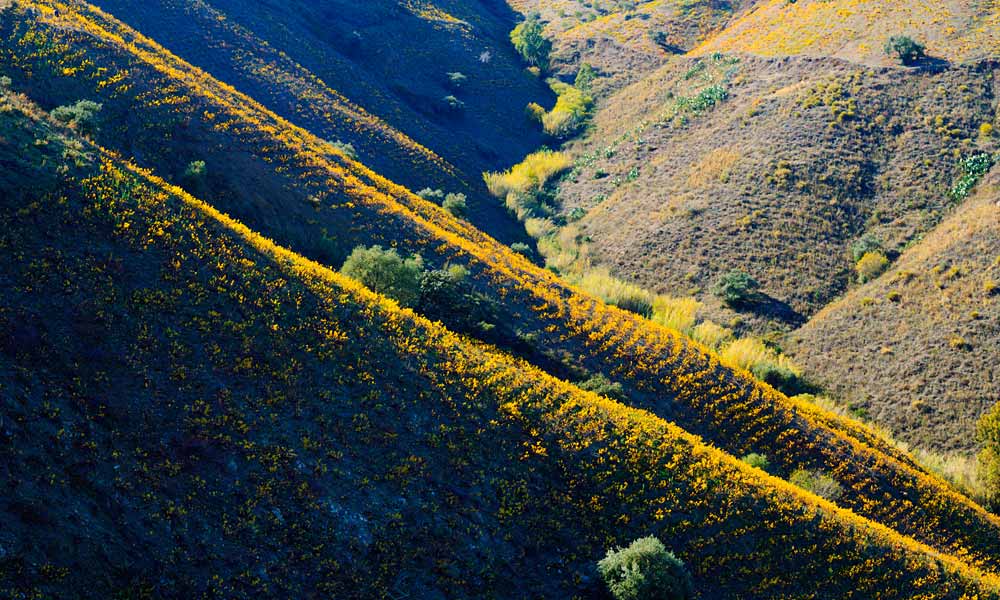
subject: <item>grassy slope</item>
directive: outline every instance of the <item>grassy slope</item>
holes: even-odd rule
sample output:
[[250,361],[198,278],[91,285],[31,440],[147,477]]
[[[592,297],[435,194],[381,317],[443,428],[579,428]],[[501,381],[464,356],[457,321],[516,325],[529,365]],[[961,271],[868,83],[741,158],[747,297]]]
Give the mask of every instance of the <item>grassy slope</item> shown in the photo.
[[873,419],[890,427],[897,436],[911,444],[950,450],[972,451],[975,441],[970,434],[979,416],[1000,400],[997,391],[996,343],[1000,337],[998,303],[991,284],[1000,280],[1000,196],[994,179],[936,229],[908,251],[882,277],[855,290],[817,314],[809,324],[795,333],[794,356],[841,399],[865,409]]
[[864,0],[809,0],[791,3],[781,0],[770,0],[759,4],[719,35],[706,41],[694,53],[741,51],[767,56],[801,54],[838,57],[868,63],[885,63],[890,60],[882,50],[889,35],[908,34],[926,44],[930,56],[940,60],[960,62],[995,56],[1000,47],[997,37],[998,11],[985,3],[968,0],[916,0],[904,3]]
[[[430,187],[468,194],[471,219],[477,226],[506,241],[523,239],[519,226],[485,194],[477,174],[516,159],[541,142],[538,130],[523,118],[523,106],[551,94],[541,82],[524,72],[505,39],[511,17],[472,3],[452,21],[425,8],[408,10],[391,2],[294,2],[269,4],[191,0],[139,4],[114,0],[95,3],[157,40],[173,52],[259,100],[283,116],[325,138],[355,144],[361,160],[379,172],[415,190]],[[466,104],[459,115],[444,112],[442,97],[454,94]],[[468,78],[458,90],[448,85],[447,72],[462,72]],[[487,64],[479,60],[480,53],[487,50],[494,56]]]
[[[808,316],[841,293],[853,279],[850,244],[866,233],[878,237],[893,252],[937,223],[950,203],[947,193],[957,175],[957,157],[994,149],[994,141],[979,136],[979,125],[994,120],[992,67],[956,68],[933,76],[892,69],[870,69],[835,60],[742,58],[737,64],[705,58],[678,59],[610,99],[596,117],[594,133],[575,145],[574,154],[593,157],[559,189],[565,212],[580,206],[589,212],[576,227],[593,241],[585,250],[596,261],[654,290],[677,294],[693,293],[712,303],[709,291],[719,275],[733,269],[747,270],[762,283],[762,291]],[[702,112],[677,112],[677,97],[692,98],[715,85],[727,89],[728,99]],[[715,313],[721,323],[729,319],[723,313]]]
[[300,597],[316,593],[344,599],[406,594],[418,597],[560,597],[592,592],[591,568],[605,547],[651,531],[667,540],[692,565],[701,598],[937,598],[998,597],[997,580],[742,464],[657,418],[586,393],[487,348],[470,344],[320,266],[284,250],[180,190],[53,127],[24,101],[3,97],[1,106],[0,280],[7,291],[0,301],[0,388],[5,418],[0,438],[5,458],[0,593],[12,597]]
[[[223,148],[242,176],[275,164],[280,189],[259,212],[247,212],[254,227],[287,238],[290,224],[300,227],[303,239],[313,239],[322,229],[350,243],[392,242],[409,251],[420,251],[431,264],[465,263],[484,290],[504,299],[509,322],[519,323],[538,345],[577,357],[583,364],[623,383],[635,406],[648,408],[738,456],[750,451],[766,452],[782,474],[799,467],[829,470],[847,489],[841,504],[978,564],[993,565],[998,526],[992,517],[936,479],[914,469],[906,457],[884,447],[876,449],[843,432],[855,427],[831,415],[815,416],[743,374],[724,367],[701,348],[668,331],[569,290],[554,278],[475,230],[447,217],[442,211],[356,165],[326,154],[317,140],[187,66],[105,16],[87,9],[81,15],[60,4],[60,16],[47,15],[29,25],[13,11],[5,14],[4,54],[21,81],[29,72],[32,91],[50,98],[79,96],[81,89],[107,90],[105,83],[119,74],[108,66],[127,65],[134,78],[103,96],[113,114],[115,105],[131,107],[122,114],[140,115],[145,119],[131,130],[130,140],[137,148],[182,132],[186,136],[203,136],[196,145],[202,149]],[[244,201],[215,199],[226,211],[245,211]],[[80,48],[88,48],[86,61],[101,61],[101,65],[81,63]],[[184,93],[190,102],[180,105],[170,99]],[[318,203],[308,201],[308,194],[320,194]],[[119,36],[127,36],[133,43],[123,45]],[[43,10],[51,4],[35,3]]]
[[[741,11],[741,2],[721,3],[698,0],[649,0],[638,2],[619,2],[615,0],[603,0],[585,3],[578,0],[543,1],[537,0],[512,0],[510,4],[523,14],[538,13],[548,23],[547,34],[553,41],[552,66],[554,71],[566,77],[572,77],[583,62],[591,64],[602,77],[596,86],[598,92],[613,90],[635,81],[667,60],[672,53],[692,49]],[[655,34],[662,34],[662,44],[654,40]]]

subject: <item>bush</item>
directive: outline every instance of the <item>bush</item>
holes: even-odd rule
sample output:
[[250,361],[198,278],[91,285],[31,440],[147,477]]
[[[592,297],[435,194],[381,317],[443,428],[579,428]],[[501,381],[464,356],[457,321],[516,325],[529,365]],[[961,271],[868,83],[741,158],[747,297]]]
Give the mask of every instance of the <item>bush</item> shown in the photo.
[[962,175],[949,192],[953,200],[959,201],[964,199],[968,196],[978,183],[981,178],[991,169],[994,163],[994,159],[990,154],[984,153],[980,153],[965,158],[959,163],[959,167],[962,173]]
[[711,291],[728,305],[733,307],[749,303],[756,297],[756,291],[760,286],[758,282],[745,272],[734,270],[721,276]]
[[205,161],[198,161],[190,162],[181,177],[181,184],[183,188],[193,195],[200,198],[204,198],[207,191],[207,169]]
[[339,140],[330,143],[331,145],[346,156],[352,160],[357,160],[358,156],[357,152],[355,148],[352,144],[343,142]]
[[978,456],[978,469],[979,477],[983,490],[984,502],[994,511],[1000,508],[1000,403],[998,403],[980,418],[977,424],[977,440],[983,446]]
[[439,189],[425,188],[415,193],[420,197],[426,200],[440,204],[442,203],[445,197],[445,193]]
[[667,550],[659,540],[651,536],[635,540],[628,548],[609,551],[606,557],[597,563],[598,571],[615,600],[687,600],[694,597],[693,587],[690,575],[680,560]]
[[756,453],[751,453],[744,456],[741,460],[745,463],[752,467],[760,469],[767,472],[770,466],[768,458],[764,455]]
[[0,89],[9,89],[12,84],[12,78],[5,76],[0,76]]
[[484,173],[483,178],[491,194],[498,198],[503,198],[512,193],[519,194],[539,190],[552,178],[570,168],[573,162],[568,154],[549,150],[543,150],[526,156],[523,161],[506,172],[498,173]]
[[751,371],[756,378],[770,385],[790,397],[802,394],[812,394],[819,390],[800,375],[787,366],[779,365],[766,361],[752,367]]
[[515,48],[528,64],[544,69],[548,68],[548,59],[552,46],[551,42],[544,37],[544,27],[537,12],[530,15],[511,32],[510,38]]
[[617,382],[611,382],[607,377],[602,374],[597,374],[577,384],[580,389],[593,392],[599,395],[622,402],[627,401],[627,396],[622,385]]
[[884,272],[889,264],[889,260],[883,253],[876,251],[872,251],[865,253],[855,266],[855,269],[858,275],[858,282],[865,283],[876,278]]
[[554,137],[566,137],[578,130],[586,121],[593,105],[593,98],[580,89],[554,79],[549,81],[549,85],[557,95],[557,102],[551,111],[538,113],[538,109],[529,105],[529,116],[540,118],[544,131]]
[[578,71],[574,81],[574,86],[578,89],[584,92],[590,92],[593,82],[596,78],[596,73],[592,66],[588,63],[583,63]]
[[883,248],[882,243],[872,235],[866,234],[851,244],[850,248],[852,259],[855,264],[861,260],[864,255],[870,252],[882,252]]
[[459,193],[448,193],[445,197],[442,203],[442,207],[453,216],[458,217],[463,217],[467,211],[466,195]]
[[465,108],[465,103],[452,95],[448,95],[442,99],[442,103],[445,110],[450,113],[455,114],[461,113]]
[[908,36],[894,36],[890,38],[885,47],[885,51],[887,55],[896,55],[904,65],[911,65],[925,56],[925,47]]
[[843,492],[843,488],[838,482],[828,475],[824,473],[802,469],[798,469],[791,474],[788,481],[793,484],[828,500],[833,501],[840,497]]
[[616,298],[613,298],[610,302],[621,309],[632,312],[647,319],[653,317],[653,303],[646,293],[639,293],[637,294],[623,294]]
[[467,80],[467,76],[460,72],[447,72],[448,82],[448,86],[454,90],[461,89]]
[[454,331],[462,333],[479,333],[496,320],[497,306],[492,300],[476,291],[468,280],[468,271],[460,266],[452,266],[446,269],[426,271],[420,276],[419,287],[419,300],[415,308],[419,312],[431,320],[440,321]]
[[102,109],[104,105],[88,100],[82,100],[73,105],[58,107],[52,110],[51,115],[55,120],[75,128],[84,133],[92,133],[96,130],[97,120],[97,115]]
[[531,248],[528,244],[521,242],[515,242],[510,246],[513,251],[525,255],[529,256],[532,255]]
[[413,307],[421,297],[421,277],[423,273],[422,259],[418,256],[403,259],[394,248],[386,250],[379,246],[368,248],[356,246],[341,268],[342,273],[357,280],[374,291],[396,300],[402,306]]

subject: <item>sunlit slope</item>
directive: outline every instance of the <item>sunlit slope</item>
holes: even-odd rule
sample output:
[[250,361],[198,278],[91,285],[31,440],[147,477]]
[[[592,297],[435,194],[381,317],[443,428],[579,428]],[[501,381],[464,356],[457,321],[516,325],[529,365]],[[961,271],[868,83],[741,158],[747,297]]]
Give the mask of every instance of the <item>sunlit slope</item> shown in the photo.
[[0,113],[4,177],[0,182],[0,279],[6,292],[0,300],[0,396],[4,409],[4,539],[0,592],[9,597],[301,597],[317,593],[339,598],[367,598],[405,593],[418,597],[564,597],[593,591],[592,566],[606,546],[652,532],[664,538],[692,566],[701,598],[959,598],[996,596],[997,580],[737,462],[656,417],[588,394],[484,347],[474,346],[314,263],[286,251],[163,181],[28,116],[16,104]]
[[869,63],[885,63],[891,60],[883,50],[888,37],[894,35],[909,35],[925,44],[931,58],[953,62],[961,62],[997,56],[1000,45],[997,10],[988,3],[971,0],[914,0],[903,2],[890,2],[882,0],[802,0],[797,2],[770,0],[760,4],[695,50],[696,54],[737,51],[769,56],[802,54],[818,56],[831,56]]
[[602,77],[598,81],[598,87],[615,89],[638,79],[673,55],[693,49],[735,17],[748,2],[738,0],[724,3],[700,0],[649,0],[637,2],[562,0],[513,0],[509,3],[524,14],[538,13],[548,24],[545,34],[553,41],[552,66],[557,71],[572,77],[583,62],[592,65]]
[[[105,16],[84,7],[82,14],[63,4],[55,16],[48,3],[34,3],[42,18],[27,20],[21,11],[7,11],[2,22],[4,66],[49,103],[62,103],[88,92],[103,100],[111,117],[143,119],[129,130],[127,151],[166,173],[178,158],[154,149],[180,132],[201,152],[229,160],[235,172],[224,174],[224,184],[236,187],[247,184],[240,178],[257,177],[252,184],[274,191],[251,207],[243,196],[216,195],[214,203],[296,249],[331,235],[345,248],[358,244],[389,243],[422,255],[431,265],[464,264],[484,291],[503,301],[506,322],[518,324],[525,339],[548,351],[576,356],[581,364],[624,384],[633,405],[650,409],[737,456],[753,451],[766,453],[783,475],[799,467],[829,471],[846,489],[840,504],[974,563],[991,566],[1000,554],[997,522],[977,506],[884,448],[877,450],[844,433],[852,426],[832,416],[812,417],[773,390],[755,383],[748,375],[720,365],[717,359],[682,337],[568,289],[559,280],[475,230],[446,216],[441,210],[331,152],[313,136],[286,123],[234,91],[196,71]],[[121,137],[106,132],[98,138],[121,145]],[[188,99],[183,104],[169,100],[177,94]]]
[[970,435],[978,418],[999,400],[1000,360],[996,351],[1000,343],[1000,199],[995,178],[935,230],[903,254],[885,275],[855,290],[816,315],[806,326],[796,333],[794,354],[841,399],[867,411],[871,418],[891,428],[901,438],[913,444],[944,450],[974,451],[975,439]]
[[[948,193],[960,175],[960,159],[976,154],[996,152],[996,137],[981,132],[996,119],[994,65],[989,62],[960,66],[932,74],[891,67],[871,68],[839,60],[802,57],[771,59],[725,55],[678,59],[608,99],[595,117],[593,133],[572,146],[580,168],[560,184],[558,195],[565,215],[578,207],[584,216],[573,226],[587,243],[582,246],[593,260],[650,289],[675,295],[694,294],[707,303],[717,303],[710,291],[721,275],[735,269],[747,271],[761,284],[761,292],[792,309],[797,319],[784,318],[780,310],[759,309],[762,317],[796,325],[843,293],[856,277],[850,245],[864,236],[876,237],[891,255],[940,222],[954,201]],[[733,313],[715,313],[716,322],[729,322]]]

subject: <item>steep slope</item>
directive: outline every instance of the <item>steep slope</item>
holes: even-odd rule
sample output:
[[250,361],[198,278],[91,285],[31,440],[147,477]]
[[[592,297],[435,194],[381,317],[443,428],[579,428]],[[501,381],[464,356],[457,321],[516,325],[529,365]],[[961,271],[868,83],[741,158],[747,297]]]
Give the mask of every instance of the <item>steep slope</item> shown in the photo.
[[746,52],[767,56],[803,54],[815,56],[831,56],[872,64],[885,64],[891,59],[883,52],[887,38],[892,35],[913,35],[926,45],[930,59],[924,63],[969,61],[996,57],[1000,49],[997,32],[999,14],[995,3],[966,0],[912,0],[904,3],[873,0],[805,0],[798,2],[769,0],[760,4],[695,50],[695,54],[714,52]]
[[1000,192],[995,178],[920,242],[905,252],[888,272],[827,307],[793,335],[795,357],[842,400],[866,411],[872,419],[891,428],[894,434],[915,446],[971,452],[976,445],[972,433],[977,419],[1000,399],[1000,367],[997,363],[997,342],[1000,338]]
[[594,67],[600,76],[597,89],[604,92],[617,89],[640,78],[665,62],[670,56],[691,50],[739,14],[752,1],[718,2],[707,0],[649,0],[638,2],[562,0],[554,1],[530,0],[511,0],[510,4],[524,14],[537,13],[547,24],[546,35],[553,40],[552,67],[555,72],[568,77],[574,76],[580,66],[585,62]]
[[[503,322],[518,325],[521,341],[553,355],[570,357],[577,364],[621,383],[632,404],[671,420],[735,455],[766,452],[781,475],[802,467],[828,472],[848,490],[839,500],[841,505],[968,561],[991,568],[997,563],[1000,524],[982,509],[914,466],[909,458],[872,438],[860,442],[855,425],[831,415],[806,410],[742,372],[722,366],[714,355],[673,332],[580,294],[488,237],[333,151],[318,139],[188,65],[106,15],[85,5],[34,2],[17,4],[0,19],[4,68],[50,107],[90,94],[106,102],[107,120],[99,137],[166,173],[190,160],[183,155],[187,144],[209,154],[224,153],[232,170],[221,174],[217,185],[248,194],[215,194],[212,201],[297,250],[332,234],[342,246],[388,244],[421,254],[430,265],[462,264],[483,291],[503,300]],[[127,127],[128,136],[114,135],[114,125]],[[163,144],[183,136],[184,144]]]
[[[768,59],[721,56],[678,59],[611,98],[595,118],[595,132],[571,146],[579,167],[558,188],[563,213],[586,211],[574,228],[591,260],[651,289],[674,294],[693,294],[712,304],[711,289],[721,274],[737,269],[751,273],[771,301],[757,305],[756,314],[783,329],[799,323],[844,291],[855,277],[850,245],[864,236],[877,238],[891,256],[939,221],[952,201],[948,193],[959,174],[959,159],[997,148],[992,136],[981,134],[981,125],[995,122],[995,64],[985,63],[930,74],[895,68],[867,68],[832,59]],[[731,317],[716,308],[715,319],[726,323]]]
[[164,181],[56,129],[23,101],[3,94],[0,200],[0,323],[0,381],[2,466],[0,592],[9,597],[257,598],[262,597],[561,597],[594,592],[590,567],[606,545],[652,531],[670,541],[693,567],[700,598],[810,597],[815,598],[996,598],[999,581],[742,464],[657,418],[581,391],[484,347],[470,344],[330,271],[286,251]]

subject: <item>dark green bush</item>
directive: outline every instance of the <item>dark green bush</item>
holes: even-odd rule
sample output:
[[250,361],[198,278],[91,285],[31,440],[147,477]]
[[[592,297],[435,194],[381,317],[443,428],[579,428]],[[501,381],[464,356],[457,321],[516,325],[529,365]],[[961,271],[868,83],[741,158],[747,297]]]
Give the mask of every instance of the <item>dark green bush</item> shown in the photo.
[[764,455],[756,453],[751,453],[744,456],[741,460],[748,465],[762,470],[766,472],[769,469],[770,465],[768,458]]
[[681,561],[668,551],[657,538],[651,536],[635,540],[628,548],[609,551],[606,557],[598,562],[598,571],[615,600],[687,600],[694,597],[693,586],[690,575]]
[[450,113],[455,114],[461,113],[465,108],[465,103],[452,95],[448,95],[442,99],[442,103],[445,110]]
[[459,193],[448,193],[445,197],[442,203],[442,207],[451,214],[456,217],[463,217],[466,213],[468,208],[467,206],[466,195]]
[[355,148],[352,144],[343,142],[338,140],[330,143],[331,145],[352,160],[357,160],[358,156],[357,152]]
[[752,302],[756,296],[756,291],[761,285],[745,272],[734,270],[721,276],[711,291],[730,306],[738,306]]
[[89,100],[82,100],[73,105],[57,107],[51,111],[51,116],[56,120],[60,122],[71,126],[84,133],[94,133],[97,123],[97,115],[103,107],[103,105]]
[[623,387],[620,383],[610,381],[607,377],[602,374],[597,374],[577,384],[579,388],[587,391],[591,391],[597,394],[605,397],[623,402],[628,399]]
[[396,300],[403,306],[413,307],[421,297],[421,277],[423,273],[422,259],[418,256],[402,258],[395,249],[384,249],[378,245],[370,248],[356,247],[345,262],[341,270],[342,273],[357,280],[373,290]]
[[587,92],[591,91],[592,84],[596,77],[596,73],[592,66],[588,63],[583,63],[578,71],[574,82],[574,86],[582,91]]
[[528,244],[521,242],[516,242],[510,245],[512,250],[521,254],[528,255],[530,256],[532,253],[531,248]]
[[767,383],[776,389],[789,396],[795,396],[801,394],[814,393],[818,391],[810,382],[786,367],[775,365],[767,362],[763,362],[750,369],[756,378]]
[[515,48],[525,61],[531,65],[544,69],[548,68],[548,60],[552,46],[551,42],[544,37],[544,26],[536,12],[530,15],[511,32],[510,37]]
[[192,195],[201,198],[205,198],[207,191],[207,169],[205,161],[198,160],[190,162],[181,177],[181,186]]
[[468,280],[468,272],[460,266],[453,266],[446,269],[426,271],[421,275],[419,285],[419,301],[415,307],[418,312],[430,319],[444,323],[448,328],[461,333],[479,333],[490,330],[498,312],[497,304],[484,295],[477,292]]
[[859,262],[864,255],[871,252],[883,252],[883,246],[880,240],[870,234],[866,234],[851,244],[850,251],[854,263]]
[[442,203],[445,197],[445,193],[439,189],[424,188],[416,193],[417,195],[426,200],[440,204]]
[[843,492],[842,486],[835,480],[825,473],[803,469],[798,469],[791,474],[788,481],[793,484],[828,500],[833,501],[840,497]]
[[891,55],[896,55],[904,65],[911,65],[925,56],[925,47],[908,36],[894,36],[890,38],[885,47],[886,54]]

